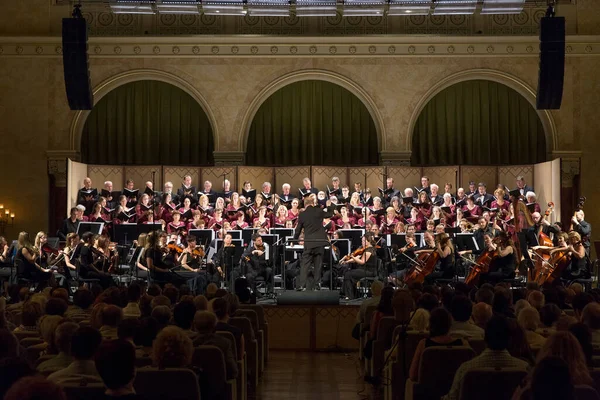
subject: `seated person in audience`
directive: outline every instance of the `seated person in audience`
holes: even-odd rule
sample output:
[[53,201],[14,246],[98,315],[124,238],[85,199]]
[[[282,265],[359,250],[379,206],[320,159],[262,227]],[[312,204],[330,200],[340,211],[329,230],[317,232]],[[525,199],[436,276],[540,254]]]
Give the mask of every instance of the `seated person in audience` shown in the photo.
[[159,333],[154,341],[153,348],[153,358],[155,366],[160,369],[167,368],[184,368],[191,364],[193,353],[193,347],[192,342],[188,336],[181,328],[174,326],[168,326]]
[[131,344],[135,346],[134,340],[138,333],[141,324],[139,319],[129,318],[122,320],[119,325],[117,331],[118,339],[128,340]]
[[136,358],[145,358],[152,357],[153,353],[153,344],[159,332],[159,325],[155,318],[149,317],[140,319],[140,325],[136,335],[134,338],[134,342],[136,346]]
[[154,307],[152,311],[151,316],[156,319],[159,325],[159,329],[163,329],[169,325],[172,317],[172,313],[170,307],[166,305],[160,305],[155,307]]
[[43,339],[45,347],[45,354],[54,355],[58,354],[58,350],[55,344],[55,333],[57,328],[64,320],[61,316],[51,315],[45,315],[40,318],[39,327],[39,331],[41,339]]
[[[390,316],[394,316],[394,311],[392,305],[392,299],[395,291],[393,287],[390,286],[383,288],[380,298],[380,302],[378,303],[376,311],[373,314],[370,323],[369,334],[369,338],[373,340],[377,338],[377,330],[379,323],[383,317]],[[367,346],[370,346],[370,343],[367,343]]]
[[526,339],[530,347],[535,348],[539,348],[546,342],[546,338],[536,332],[536,331],[541,323],[539,314],[538,310],[532,307],[526,307],[520,311],[517,318],[518,323],[525,332]]
[[198,311],[194,318],[194,325],[195,329],[198,333],[198,335],[194,341],[194,346],[209,345],[218,347],[222,352],[224,357],[226,368],[227,379],[235,379],[238,374],[237,364],[229,340],[215,334],[215,329],[217,322],[217,317],[209,311]]
[[32,367],[27,361],[16,357],[4,358],[0,357],[0,398],[4,400],[6,392],[13,386],[13,384],[22,378],[36,375],[36,371]]
[[193,340],[198,334],[192,330],[192,326],[194,318],[196,311],[196,307],[192,301],[182,301],[175,305],[173,312],[173,320],[176,326],[180,328]]
[[584,293],[580,292],[580,293],[574,295],[571,303],[577,320],[581,320],[582,318],[583,309],[590,303],[596,302],[594,298],[590,293]]
[[424,332],[429,330],[429,322],[431,317],[430,312],[423,308],[418,308],[413,314],[410,321],[409,328],[415,331],[420,332]]
[[600,303],[593,302],[585,306],[582,313],[581,320],[590,330],[592,337],[592,344],[599,346],[600,344]]
[[135,392],[133,384],[135,378],[136,370],[135,364],[136,360],[135,348],[130,342],[120,339],[103,342],[94,361],[98,372],[107,389],[105,399],[118,399],[136,400],[140,398]]
[[74,382],[83,379],[90,383],[101,383],[100,377],[94,363],[93,359],[102,341],[102,337],[96,329],[89,327],[79,327],[71,339],[71,354],[75,360],[69,366],[48,376],[48,380],[59,384],[61,383]]
[[572,334],[573,334],[579,343],[582,349],[588,368],[593,368],[594,364],[593,359],[594,351],[594,347],[592,343],[592,337],[591,332],[587,326],[582,323],[578,322],[570,325],[567,330]]
[[212,305],[213,311],[217,319],[217,323],[215,327],[215,331],[224,331],[232,333],[237,343],[241,344],[238,350],[238,359],[242,359],[245,351],[245,343],[243,333],[239,328],[228,323],[230,318],[229,311],[229,298],[234,294],[229,294],[224,297],[215,299]]
[[525,371],[528,369],[528,363],[524,361],[511,356],[507,349],[508,347],[511,333],[508,321],[505,317],[499,316],[493,316],[486,326],[484,339],[486,343],[487,347],[480,355],[462,364],[455,374],[452,386],[448,394],[442,398],[445,400],[458,400],[465,375],[471,370],[488,367],[511,368],[521,369]]
[[89,319],[91,311],[91,306],[94,301],[94,297],[91,291],[84,288],[79,288],[73,295],[73,305],[69,306],[65,314],[65,317],[76,321],[85,320]]
[[100,318],[102,325],[99,331],[102,336],[103,340],[112,340],[118,338],[117,330],[119,324],[123,318],[123,312],[121,308],[115,305],[108,305],[102,309]]
[[430,316],[429,327],[430,334],[429,338],[422,339],[417,346],[411,363],[409,376],[411,380],[416,381],[418,380],[419,367],[422,355],[426,348],[436,346],[457,346],[468,345],[468,343],[462,339],[457,339],[449,335],[450,328],[452,323],[451,316],[444,308],[440,307],[433,310]]
[[43,314],[43,310],[41,305],[37,302],[31,301],[33,300],[28,300],[23,304],[23,308],[21,316],[21,324],[13,331],[14,333],[29,332],[38,332],[38,322]]
[[380,280],[376,280],[371,283],[371,288],[370,286],[372,296],[369,298],[364,300],[361,304],[356,319],[356,324],[364,321],[366,313],[368,307],[373,306],[377,306],[379,303],[382,291],[384,286],[383,282],[379,281]]
[[55,340],[55,345],[59,353],[54,357],[41,363],[37,367],[38,372],[54,372],[68,367],[74,360],[71,354],[71,346],[72,338],[79,327],[78,324],[71,322],[64,322],[56,327]]
[[452,300],[450,306],[450,310],[453,321],[450,330],[450,335],[454,337],[460,337],[467,338],[472,337],[483,338],[484,334],[484,330],[478,326],[470,322],[472,314],[473,306],[472,302],[466,296],[460,295],[455,295]]
[[545,299],[544,295],[541,291],[537,290],[532,290],[527,297],[527,300],[532,307],[539,311],[545,304]]
[[539,310],[541,324],[537,332],[546,337],[550,336],[554,332],[556,331],[556,325],[560,317],[562,312],[556,304],[546,304]]
[[15,335],[6,329],[2,328],[0,331],[0,360],[7,358],[18,358],[21,352],[21,348],[19,344],[19,341]]
[[140,285],[136,283],[132,283],[127,289],[127,299],[128,303],[123,309],[123,318],[139,318],[141,315],[141,311],[139,305],[139,301],[141,297],[142,291]]
[[66,396],[62,388],[54,382],[48,380],[41,376],[28,376],[19,380],[10,387],[3,398],[6,400],[35,400],[39,399],[50,400],[66,400]]

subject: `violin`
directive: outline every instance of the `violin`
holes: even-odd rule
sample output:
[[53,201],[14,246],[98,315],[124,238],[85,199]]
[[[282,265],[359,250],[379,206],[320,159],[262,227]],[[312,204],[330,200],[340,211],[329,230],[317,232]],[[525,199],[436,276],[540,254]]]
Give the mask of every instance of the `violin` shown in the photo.
[[344,263],[349,261],[350,260],[354,257],[358,257],[363,255],[367,247],[360,247],[350,254],[347,255],[343,257],[340,261],[340,263]]
[[184,251],[184,248],[174,243],[171,243],[167,245],[166,248],[168,251],[172,251],[177,253],[180,254]]
[[57,256],[59,255],[59,249],[57,249],[53,247],[46,243],[42,247],[42,252],[49,254],[51,254]]

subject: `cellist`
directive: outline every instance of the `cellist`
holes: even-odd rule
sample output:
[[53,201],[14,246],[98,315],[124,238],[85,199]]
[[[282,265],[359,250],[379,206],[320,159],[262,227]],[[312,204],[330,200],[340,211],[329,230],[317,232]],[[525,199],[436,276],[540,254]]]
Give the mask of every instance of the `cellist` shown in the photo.
[[489,273],[483,274],[481,275],[480,282],[488,281],[494,283],[498,282],[504,279],[514,278],[516,262],[515,257],[516,252],[514,248],[514,243],[509,237],[507,233],[502,231],[498,233],[497,237],[493,241],[490,235],[485,235],[484,238],[487,250],[496,251],[496,256],[490,266]]
[[[565,265],[568,260],[569,256],[563,249],[568,248],[567,242],[568,236],[565,232],[561,232],[555,236],[558,244],[559,245],[555,246],[540,245],[532,247],[531,250],[536,254],[532,257],[535,266],[535,270],[531,277],[531,279],[537,282],[541,285],[550,279],[548,277],[562,275],[561,271],[554,272],[555,269]],[[562,259],[557,259],[558,257]]]
[[569,251],[571,258],[571,262],[565,269],[562,275],[562,278],[568,281],[572,281],[576,279],[583,278],[587,274],[586,261],[586,250],[582,242],[581,236],[576,231],[570,231],[568,235],[566,246],[554,248],[551,252],[551,256],[554,252],[563,251]]
[[425,284],[433,284],[436,279],[451,279],[455,276],[454,263],[454,247],[449,237],[446,233],[441,233],[436,236],[436,240],[434,240],[435,248],[428,250],[423,250],[420,252],[437,252],[439,256],[439,262],[435,267],[435,269],[432,273],[425,277]]

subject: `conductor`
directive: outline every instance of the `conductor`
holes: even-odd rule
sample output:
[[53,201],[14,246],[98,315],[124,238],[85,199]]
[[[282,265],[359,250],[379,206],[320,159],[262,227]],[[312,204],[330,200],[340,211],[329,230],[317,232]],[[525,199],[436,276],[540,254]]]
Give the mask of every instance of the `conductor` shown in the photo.
[[[296,241],[300,236],[303,229],[304,231],[304,250],[300,262],[300,275],[297,281],[296,290],[303,290],[307,280],[308,270],[311,265],[314,266],[314,279],[316,283],[320,282],[321,276],[322,261],[325,246],[329,244],[328,236],[323,226],[323,219],[333,217],[333,210],[325,211],[317,206],[317,198],[314,193],[304,198],[304,206],[305,210],[299,214],[297,227],[296,228],[294,238]],[[331,203],[327,200],[327,207]]]

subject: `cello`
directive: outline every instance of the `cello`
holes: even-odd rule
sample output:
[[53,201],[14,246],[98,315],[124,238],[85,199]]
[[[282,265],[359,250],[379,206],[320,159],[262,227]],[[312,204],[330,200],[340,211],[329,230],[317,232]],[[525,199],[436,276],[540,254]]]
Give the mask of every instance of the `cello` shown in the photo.
[[[491,250],[488,248],[475,260],[474,265],[465,279],[464,283],[470,286],[474,286],[478,281],[481,274],[488,273],[491,264],[498,255],[497,250]],[[493,240],[496,241],[496,239]]]
[[542,286],[546,283],[552,283],[556,279],[560,277],[565,269],[569,265],[571,257],[567,251],[558,251],[552,254],[547,262],[543,264],[542,268],[539,271],[535,279],[535,281],[538,285]]
[[440,258],[440,255],[438,251],[438,242],[436,237],[435,245],[434,247],[430,247],[431,251],[422,253],[417,255],[415,266],[414,264],[404,278],[404,283],[408,285],[415,283],[423,283],[426,277],[434,271],[436,265]]
[[[542,270],[547,264],[550,260],[550,254],[547,253],[540,249],[533,250],[533,252],[536,256],[534,261],[534,268],[529,270],[528,280],[536,281],[539,274]],[[542,221],[540,221],[539,231],[537,235],[537,239],[540,246],[551,247],[555,246],[551,238],[542,231],[542,227],[543,229]],[[548,208],[545,212],[543,217],[544,221],[553,211],[554,205],[553,201],[548,203]]]

